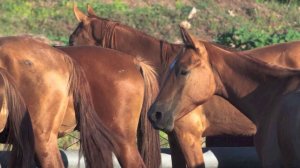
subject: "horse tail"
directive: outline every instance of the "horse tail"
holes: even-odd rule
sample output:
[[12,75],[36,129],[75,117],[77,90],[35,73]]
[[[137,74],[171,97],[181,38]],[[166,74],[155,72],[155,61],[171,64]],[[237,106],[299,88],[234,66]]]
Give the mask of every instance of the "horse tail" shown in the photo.
[[145,88],[143,104],[139,123],[138,130],[138,144],[139,150],[144,161],[146,166],[149,168],[156,168],[160,167],[161,163],[160,146],[160,142],[159,131],[155,130],[152,126],[147,116],[147,112],[158,94],[159,88],[156,71],[149,63],[143,60],[138,56],[134,61],[137,66],[139,67],[141,72],[143,76]]
[[114,140],[113,142],[112,132],[109,132],[97,114],[94,108],[90,87],[85,74],[82,68],[74,61],[71,62],[72,68],[70,79],[70,93],[73,93],[75,111],[77,120],[79,123],[78,129],[80,132],[80,154],[84,155],[86,167],[91,168],[101,167],[104,168],[113,168],[112,159],[112,152],[116,148]]
[[9,73],[4,69],[0,67],[1,80],[0,78],[3,89],[2,109],[7,110],[8,114],[7,122],[5,130],[8,131],[8,142],[12,144],[12,149],[9,163],[9,167],[31,168],[34,164],[34,137],[32,125],[29,113],[24,101],[21,95],[17,89],[16,85],[13,79]]

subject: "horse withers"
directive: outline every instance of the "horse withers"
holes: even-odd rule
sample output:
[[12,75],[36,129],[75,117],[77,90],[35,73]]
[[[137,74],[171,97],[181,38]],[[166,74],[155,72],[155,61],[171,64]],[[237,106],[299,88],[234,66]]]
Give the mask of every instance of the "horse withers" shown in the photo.
[[174,127],[174,121],[180,118],[201,104],[205,103],[213,95],[219,95],[225,98],[229,101],[249,118],[257,127],[257,132],[255,136],[255,145],[263,167],[300,167],[300,150],[299,122],[300,114],[298,102],[300,98],[298,92],[300,85],[300,70],[278,66],[261,61],[246,54],[233,52],[209,43],[198,41],[184,29],[180,28],[185,46],[178,55],[176,60],[172,66],[156,100],[149,110],[149,117],[155,127],[160,129],[171,131]]

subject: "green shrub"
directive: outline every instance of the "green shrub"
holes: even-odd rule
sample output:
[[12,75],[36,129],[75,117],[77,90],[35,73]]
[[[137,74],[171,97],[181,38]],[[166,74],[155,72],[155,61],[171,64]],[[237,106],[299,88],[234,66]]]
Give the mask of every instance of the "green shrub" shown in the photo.
[[300,4],[300,0],[257,0],[255,1],[260,3],[265,2],[275,2],[283,4],[294,4],[299,5]]
[[217,42],[224,45],[243,50],[250,49],[258,47],[262,47],[268,45],[279,43],[287,42],[296,40],[300,40],[300,32],[292,29],[284,30],[286,31],[276,32],[267,32],[263,30],[255,29],[251,29],[243,27],[239,29],[233,28],[231,31],[223,33],[217,36],[216,41]]

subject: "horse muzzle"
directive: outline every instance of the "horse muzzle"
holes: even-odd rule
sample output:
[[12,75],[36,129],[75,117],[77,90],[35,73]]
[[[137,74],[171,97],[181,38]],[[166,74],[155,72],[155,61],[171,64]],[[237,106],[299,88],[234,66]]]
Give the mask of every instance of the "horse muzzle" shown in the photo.
[[154,103],[149,110],[148,113],[148,117],[152,125],[155,129],[157,129],[161,130],[165,132],[169,132],[173,130],[174,126],[174,119],[170,112],[167,111],[162,108],[157,107]]

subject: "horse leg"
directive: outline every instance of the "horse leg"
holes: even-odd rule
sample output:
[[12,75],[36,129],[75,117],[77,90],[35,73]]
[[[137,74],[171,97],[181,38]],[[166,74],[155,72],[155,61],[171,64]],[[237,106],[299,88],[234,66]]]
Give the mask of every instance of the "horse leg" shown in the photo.
[[[117,135],[115,141],[118,146],[117,152],[116,155],[120,164],[123,168],[141,168],[146,167],[142,158],[138,150],[136,140],[136,135],[137,125],[139,117],[138,115],[135,117],[131,116],[134,114],[128,113],[127,114],[130,114],[131,117],[126,116],[126,113],[125,115],[117,117],[115,118],[121,119],[118,121],[118,125],[117,123],[113,124],[113,128],[111,128]],[[131,121],[127,120],[127,122],[125,121],[120,121],[127,118],[131,118]]]
[[184,156],[180,146],[177,140],[177,138],[174,131],[168,133],[168,138],[171,151],[172,167],[175,168],[182,168],[186,167],[186,164]]
[[[43,93],[46,97],[42,99],[41,98],[39,103],[40,107],[35,109],[37,111],[30,111],[32,116],[33,128],[34,133],[35,137],[35,147],[36,153],[40,163],[41,167],[46,168],[53,168],[53,167],[57,168],[64,167],[57,145],[58,130],[63,120],[66,110],[68,103],[67,96],[63,96],[61,92],[57,92],[56,94],[49,94]],[[45,99],[47,97],[54,97],[58,99],[53,100],[49,100]],[[44,100],[46,102],[41,102]]]
[[59,151],[57,147],[57,134],[56,136],[52,134],[53,135],[40,134],[35,137],[36,144],[34,145],[37,147],[35,147],[38,159],[39,159],[40,166],[44,168],[49,167],[62,167],[60,168],[64,167]]
[[[100,103],[96,104],[96,108],[100,118],[101,118],[111,131],[117,135],[114,136],[115,140],[117,146],[115,154],[120,164],[124,168],[141,168],[145,167],[144,162],[138,150],[136,139],[137,131],[138,124],[143,100],[143,94],[142,87],[138,87],[137,91],[133,89],[127,90],[122,87],[118,93],[127,92],[124,94],[118,94],[116,101],[108,104],[113,104],[113,106],[105,106],[106,108],[105,110],[101,109],[103,108]],[[120,102],[117,105],[116,102]],[[108,113],[110,115],[104,115]]]
[[300,133],[299,135],[300,127],[299,121],[300,119],[300,112],[299,101],[300,95],[296,94],[292,94],[287,97],[282,104],[283,104],[280,114],[278,125],[278,133],[279,145],[281,154],[283,161],[285,167],[294,167],[292,168],[300,167]]
[[140,155],[135,141],[131,142],[129,142],[123,139],[119,139],[117,142],[117,143],[119,146],[119,151],[118,153],[122,156],[118,157],[118,159],[122,168],[144,168],[146,167],[144,164],[143,160]]
[[188,167],[192,168],[196,168],[205,167],[202,149],[202,139],[203,127],[201,119],[199,112],[201,112],[201,107],[198,107],[193,111],[175,122],[175,131],[176,137],[180,145],[182,151],[185,157],[187,164]]
[[[116,113],[120,116],[117,116],[115,122],[117,122],[113,124],[113,128],[110,129],[117,133],[116,140],[116,142],[118,146],[118,150],[116,154],[116,155],[120,163],[123,168],[141,168],[146,167],[137,147],[136,138],[137,129],[139,117],[139,112],[135,111],[140,111],[140,107],[139,110],[132,109],[127,111],[128,110],[121,110],[123,109],[127,109],[123,107],[119,107],[119,112]],[[126,108],[130,107],[134,108],[139,107],[139,106],[140,105],[136,106],[133,104],[129,104],[132,102],[128,102],[128,107]]]
[[264,119],[263,123],[261,123],[257,129],[257,132],[254,138],[255,146],[259,157],[263,167],[266,168],[277,168],[281,167],[280,160],[280,152],[278,144],[277,131],[276,126],[277,128],[277,120],[271,119],[273,118],[269,116],[265,116]]

